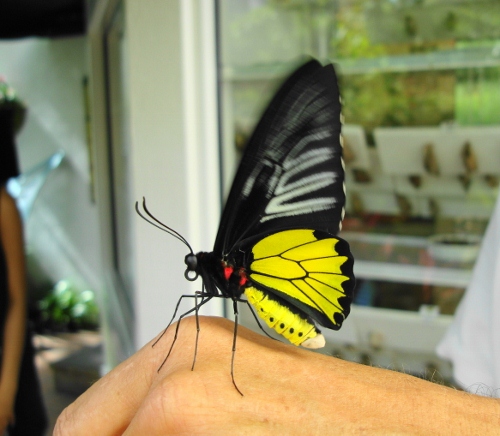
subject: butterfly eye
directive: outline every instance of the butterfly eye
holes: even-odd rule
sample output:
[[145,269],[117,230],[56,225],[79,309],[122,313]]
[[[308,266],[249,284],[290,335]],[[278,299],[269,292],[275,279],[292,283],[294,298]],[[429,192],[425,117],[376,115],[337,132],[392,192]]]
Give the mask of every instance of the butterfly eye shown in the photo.
[[186,264],[188,268],[186,269],[189,271],[196,271],[198,262],[197,259],[196,255],[193,254],[193,253],[189,253],[191,254],[186,255],[185,260],[185,264]]

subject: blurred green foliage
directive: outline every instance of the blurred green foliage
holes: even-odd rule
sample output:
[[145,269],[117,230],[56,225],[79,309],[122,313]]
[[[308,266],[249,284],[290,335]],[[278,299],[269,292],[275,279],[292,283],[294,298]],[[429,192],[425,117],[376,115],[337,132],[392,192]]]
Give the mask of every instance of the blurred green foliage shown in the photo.
[[99,314],[98,307],[95,301],[95,293],[91,290],[79,290],[67,280],[62,280],[56,284],[50,293],[39,302],[39,307],[41,314],[41,319],[42,329],[52,331],[76,331],[80,329],[84,329],[93,330],[97,329],[99,321]]

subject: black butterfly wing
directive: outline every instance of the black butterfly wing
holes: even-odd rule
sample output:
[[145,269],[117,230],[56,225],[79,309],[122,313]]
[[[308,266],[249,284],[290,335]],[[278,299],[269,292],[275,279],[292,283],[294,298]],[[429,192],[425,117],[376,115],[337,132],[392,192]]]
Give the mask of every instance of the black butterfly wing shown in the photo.
[[334,234],[338,232],[343,216],[345,197],[343,182],[344,176],[340,138],[341,123],[340,118],[341,107],[336,75],[332,65],[323,66],[318,62],[313,60],[300,67],[283,84],[264,113],[248,143],[227,200],[214,246],[214,252],[224,258],[229,253],[246,244],[245,240],[254,239],[257,235],[268,234],[284,229],[297,228],[312,228]]

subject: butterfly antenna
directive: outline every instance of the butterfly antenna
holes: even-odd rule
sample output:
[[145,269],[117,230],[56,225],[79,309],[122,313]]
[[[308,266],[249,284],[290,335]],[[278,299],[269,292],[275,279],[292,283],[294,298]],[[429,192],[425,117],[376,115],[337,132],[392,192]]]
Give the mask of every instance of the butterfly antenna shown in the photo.
[[187,246],[192,254],[194,253],[191,246],[183,236],[179,233],[156,218],[148,209],[146,205],[146,201],[143,196],[143,201],[142,205],[143,209],[147,216],[144,215],[139,209],[139,204],[140,203],[136,202],[135,207],[136,211],[140,217],[152,225],[165,232],[169,234],[182,242]]

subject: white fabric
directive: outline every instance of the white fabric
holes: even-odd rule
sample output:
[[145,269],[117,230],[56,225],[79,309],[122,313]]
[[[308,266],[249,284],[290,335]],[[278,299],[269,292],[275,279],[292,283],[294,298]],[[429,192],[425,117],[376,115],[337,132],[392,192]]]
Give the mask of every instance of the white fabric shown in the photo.
[[459,385],[471,392],[491,396],[500,397],[500,196],[499,196],[494,212],[489,222],[473,272],[471,281],[458,308],[452,324],[437,348],[438,355],[453,362],[454,378]]

